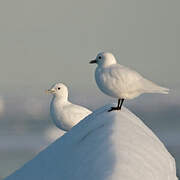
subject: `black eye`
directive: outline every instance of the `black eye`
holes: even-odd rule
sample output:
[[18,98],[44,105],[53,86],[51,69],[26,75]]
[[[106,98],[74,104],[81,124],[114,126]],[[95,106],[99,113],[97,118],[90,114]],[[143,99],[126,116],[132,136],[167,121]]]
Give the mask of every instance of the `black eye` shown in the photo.
[[60,87],[58,87],[58,90],[60,90]]
[[100,56],[97,58],[101,59],[103,57]]

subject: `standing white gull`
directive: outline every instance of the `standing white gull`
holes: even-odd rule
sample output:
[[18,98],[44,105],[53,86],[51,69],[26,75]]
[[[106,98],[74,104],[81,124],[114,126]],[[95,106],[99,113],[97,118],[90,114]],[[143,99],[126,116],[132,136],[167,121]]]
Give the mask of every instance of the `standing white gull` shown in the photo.
[[78,105],[72,104],[72,103],[68,101],[68,89],[65,85],[61,83],[56,83],[58,84],[53,85],[51,89],[47,90],[47,92],[53,94],[53,97],[50,106],[50,113],[53,121],[56,126],[61,129],[65,131],[69,131],[72,127],[78,123],[87,116],[92,113],[91,111],[84,107]]
[[100,90],[106,94],[114,98],[118,98],[118,103],[117,107],[112,107],[109,111],[117,110],[121,110],[122,105],[125,99],[132,99],[144,93],[157,93],[168,94],[169,89],[162,87],[161,87],[150,81],[142,77],[140,74],[133,70],[127,67],[118,64],[113,54],[105,52],[103,52],[98,54],[95,60],[90,61],[90,63],[97,63],[97,67],[95,71],[95,76],[96,82]]

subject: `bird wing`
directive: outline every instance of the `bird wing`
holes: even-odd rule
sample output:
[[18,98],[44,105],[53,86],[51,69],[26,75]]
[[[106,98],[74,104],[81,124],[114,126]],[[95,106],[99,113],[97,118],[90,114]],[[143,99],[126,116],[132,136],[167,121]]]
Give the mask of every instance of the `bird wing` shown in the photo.
[[115,64],[117,65],[110,67],[109,71],[109,75],[112,80],[113,87],[118,89],[116,90],[118,91],[120,87],[123,94],[131,94],[132,97],[145,92],[152,93],[159,93],[168,94],[169,89],[167,88],[162,87],[156,84],[151,81],[146,79],[137,72],[127,67]]
[[133,70],[124,66],[123,66],[116,64],[115,66],[111,66],[109,69],[109,79],[111,79],[112,86],[119,91],[120,88],[121,90],[121,92],[124,93],[130,93],[136,91],[142,91],[143,87],[142,84],[142,80],[144,79],[140,74]]
[[78,105],[73,104],[69,104],[68,107],[67,105],[65,109],[64,107],[64,114],[66,114],[67,119],[71,120],[72,118],[73,120],[72,124],[73,123],[75,124],[77,123],[81,120],[85,118],[87,116],[92,113],[91,111],[86,108],[83,107]]

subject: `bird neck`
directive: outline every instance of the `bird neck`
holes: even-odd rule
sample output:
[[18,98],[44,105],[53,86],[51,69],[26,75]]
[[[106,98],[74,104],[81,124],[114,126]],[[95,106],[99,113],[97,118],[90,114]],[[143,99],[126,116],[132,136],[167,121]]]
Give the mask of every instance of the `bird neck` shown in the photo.
[[70,101],[68,101],[68,96],[55,96],[57,95],[53,96],[53,101],[58,103],[61,104],[66,104]]

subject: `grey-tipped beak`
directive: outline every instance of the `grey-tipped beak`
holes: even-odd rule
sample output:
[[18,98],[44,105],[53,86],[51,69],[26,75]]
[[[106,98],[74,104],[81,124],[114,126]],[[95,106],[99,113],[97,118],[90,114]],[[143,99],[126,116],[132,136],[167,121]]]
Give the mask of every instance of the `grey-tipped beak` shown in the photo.
[[55,91],[51,89],[49,89],[44,92],[48,94],[50,93],[53,94]]
[[97,63],[97,60],[93,60],[89,62],[90,64]]

